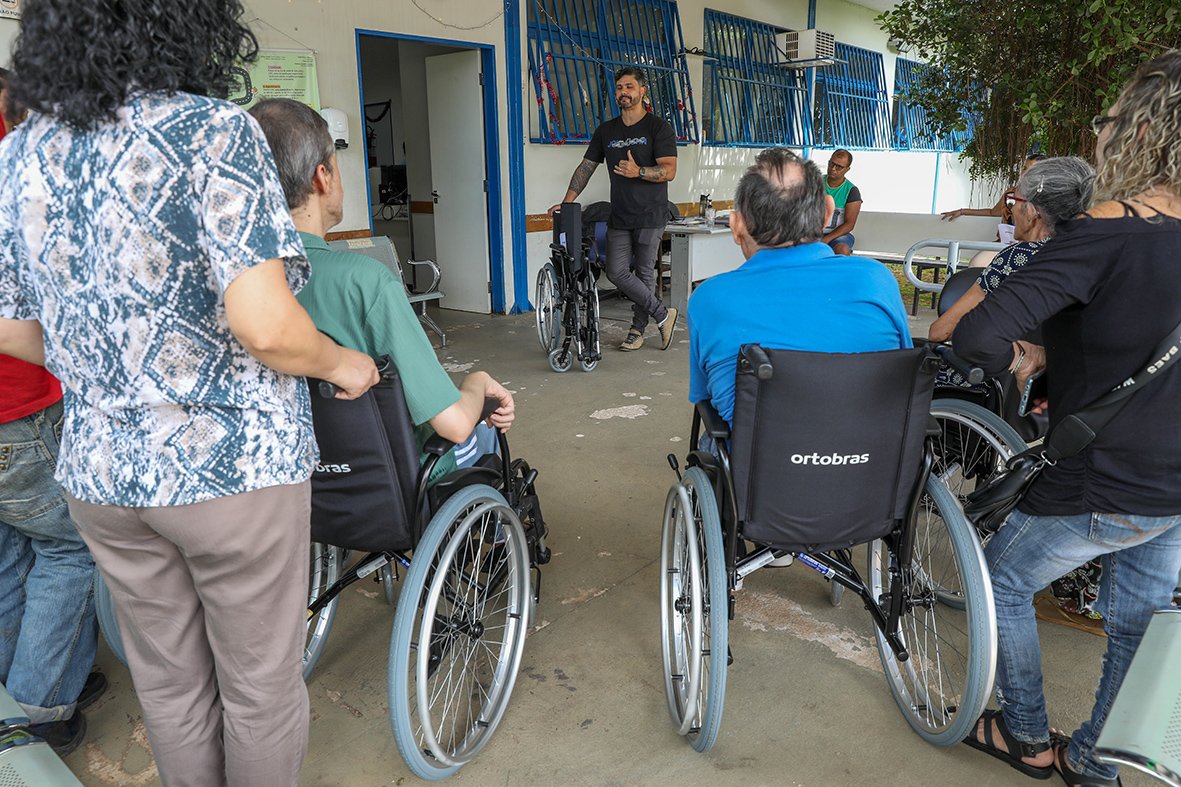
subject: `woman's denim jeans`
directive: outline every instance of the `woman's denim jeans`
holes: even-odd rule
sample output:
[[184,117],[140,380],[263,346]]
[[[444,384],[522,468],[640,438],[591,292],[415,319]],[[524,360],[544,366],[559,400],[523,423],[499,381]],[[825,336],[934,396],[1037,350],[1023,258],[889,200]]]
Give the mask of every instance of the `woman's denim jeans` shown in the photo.
[[69,514],[62,489],[54,479],[63,408],[60,401],[43,411],[0,425],[0,677],[11,695],[20,703],[33,723],[54,722],[70,717],[94,660],[97,635],[92,590],[95,565]]
[[1094,777],[1113,778],[1118,769],[1093,758],[1094,745],[1154,610],[1169,607],[1181,564],[1181,515],[1162,517],[1094,513],[1068,516],[1034,516],[1015,511],[985,548],[995,597],[999,639],[997,697],[1007,727],[1017,739],[1031,744],[1048,740],[1049,734],[1033,596],[1061,575],[1101,555],[1103,572],[1096,610],[1102,613],[1108,642],[1092,716],[1075,732],[1066,756],[1071,769]]

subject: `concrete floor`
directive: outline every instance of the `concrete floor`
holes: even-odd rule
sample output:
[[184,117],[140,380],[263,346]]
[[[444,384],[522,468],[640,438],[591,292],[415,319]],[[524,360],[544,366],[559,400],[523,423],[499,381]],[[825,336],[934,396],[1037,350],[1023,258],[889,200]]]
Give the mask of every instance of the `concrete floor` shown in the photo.
[[[529,636],[513,700],[491,745],[452,781],[472,785],[628,784],[813,785],[1025,785],[1029,779],[968,747],[934,748],[912,733],[898,713],[881,671],[868,616],[849,596],[842,608],[832,608],[824,579],[802,567],[762,570],[746,580],[729,633],[736,663],[730,668],[721,735],[710,754],[698,754],[674,733],[666,711],[659,641],[659,538],[664,495],[674,479],[664,455],[684,455],[691,411],[687,402],[687,335],[682,330],[668,351],[661,353],[651,330],[648,346],[627,355],[614,350],[626,331],[628,312],[617,300],[603,303],[605,359],[593,373],[553,374],[537,342],[531,315],[486,318],[441,311],[451,344],[439,354],[450,372],[486,369],[516,392],[519,420],[511,435],[512,449],[542,471],[538,485],[555,558],[545,569],[537,626]],[[378,585],[362,580],[346,592],[325,654],[308,684],[312,711],[309,749],[300,784],[361,786],[417,783],[397,754],[388,723],[386,670],[393,611],[380,596]],[[99,661],[112,687],[89,711],[89,742],[66,760],[86,785],[159,785],[128,673],[101,645]],[[1071,729],[1089,713],[1105,641],[1088,633],[1042,623],[1049,708],[1055,725]],[[933,316],[929,309],[912,320],[912,332],[923,336]],[[1148,778],[1125,773],[1125,785],[1153,785]]]

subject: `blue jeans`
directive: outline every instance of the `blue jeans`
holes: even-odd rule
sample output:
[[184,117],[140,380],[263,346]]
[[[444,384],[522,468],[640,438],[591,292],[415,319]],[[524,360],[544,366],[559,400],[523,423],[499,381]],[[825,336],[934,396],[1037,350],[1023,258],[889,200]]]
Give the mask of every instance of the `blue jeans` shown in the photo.
[[1032,600],[1035,593],[1058,577],[1097,557],[1102,557],[1103,572],[1096,609],[1103,614],[1108,643],[1091,718],[1074,733],[1066,755],[1069,766],[1077,772],[1104,779],[1115,778],[1118,768],[1094,759],[1093,748],[1154,609],[1168,608],[1181,564],[1181,515],[1162,517],[1094,513],[1068,516],[1033,516],[1016,511],[985,547],[995,598],[999,640],[996,694],[1006,725],[1016,739],[1029,743],[1045,742],[1050,737],[1043,689],[1040,650]]
[[0,678],[34,724],[69,719],[94,661],[97,639],[92,589],[95,566],[90,553],[69,516],[63,491],[54,478],[62,416],[61,401],[37,413],[0,425]]

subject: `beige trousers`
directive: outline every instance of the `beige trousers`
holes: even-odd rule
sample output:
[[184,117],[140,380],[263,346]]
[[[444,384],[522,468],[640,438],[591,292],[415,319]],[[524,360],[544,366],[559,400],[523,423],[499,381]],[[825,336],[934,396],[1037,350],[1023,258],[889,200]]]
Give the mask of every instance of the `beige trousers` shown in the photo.
[[69,498],[70,512],[90,548],[113,597],[134,684],[159,772],[166,787],[289,787],[296,784],[307,744],[308,700],[302,677],[302,655],[305,642],[310,540],[310,483],[279,486],[184,506],[149,508],[99,506]]

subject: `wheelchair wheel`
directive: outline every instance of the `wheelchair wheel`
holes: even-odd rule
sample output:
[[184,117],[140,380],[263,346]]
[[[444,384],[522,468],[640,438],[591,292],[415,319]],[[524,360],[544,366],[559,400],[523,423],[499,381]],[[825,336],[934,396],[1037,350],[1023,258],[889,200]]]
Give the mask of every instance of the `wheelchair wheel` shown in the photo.
[[378,570],[378,576],[386,603],[393,607],[396,603],[397,595],[394,572],[391,563]]
[[536,323],[539,341],[543,350],[548,353],[557,347],[561,332],[561,311],[558,295],[558,280],[553,264],[548,262],[539,271],[536,287]]
[[[308,601],[309,605],[335,583],[342,574],[345,555],[345,550],[340,547],[312,542],[310,552],[310,563]],[[306,681],[322,655],[329,634],[333,625],[340,597],[336,596],[313,616],[309,617],[307,625],[307,637],[303,658],[303,676]]]
[[414,551],[395,614],[389,666],[389,698],[391,723],[398,749],[410,769],[421,778],[434,781],[452,775],[486,746],[505,712],[517,676],[529,621],[531,585],[526,540],[520,521],[497,490],[484,485],[472,485],[450,497],[431,520]]
[[[572,348],[565,348],[559,347],[549,352],[548,361],[551,369],[558,373],[564,373],[572,369],[575,353]],[[563,360],[563,353],[565,356]]]
[[938,399],[932,402],[930,412],[940,425],[942,434],[934,441],[934,465],[931,471],[945,480],[953,494],[962,501],[966,495],[989,481],[1005,464],[1010,457],[1025,450],[1027,445],[1016,430],[994,413],[974,403],[955,399]]
[[697,751],[708,751],[716,741],[723,713],[728,651],[728,584],[720,518],[711,483],[702,468],[689,468],[681,483],[671,487],[666,502],[662,534],[661,588],[662,657],[669,710],[675,725]]
[[[875,629],[879,653],[892,694],[908,723],[922,737],[935,745],[948,746],[959,742],[971,731],[987,703],[995,672],[997,645],[996,620],[990,581],[979,540],[951,491],[943,481],[933,475],[929,479],[916,516],[909,526],[915,529],[912,570],[907,577],[896,577],[898,558],[882,539],[871,544],[869,550],[868,587],[874,599],[884,599],[897,579],[907,583],[899,632],[910,658],[900,662],[880,630]],[[963,601],[959,606],[940,602],[940,592],[956,592]]]
[[845,587],[838,582],[830,580],[830,604],[835,607],[839,607],[844,594]]
[[[599,331],[600,310],[597,286],[592,282],[590,287],[586,320],[586,325],[584,329],[584,340],[582,344],[583,353],[579,359],[580,368],[585,372],[592,372],[598,365],[600,352]],[[586,353],[595,355],[595,360],[585,360]]]
[[95,570],[94,578],[94,597],[96,617],[104,639],[112,653],[122,665],[127,666],[127,660],[119,626],[115,613],[114,603],[100,571]]

